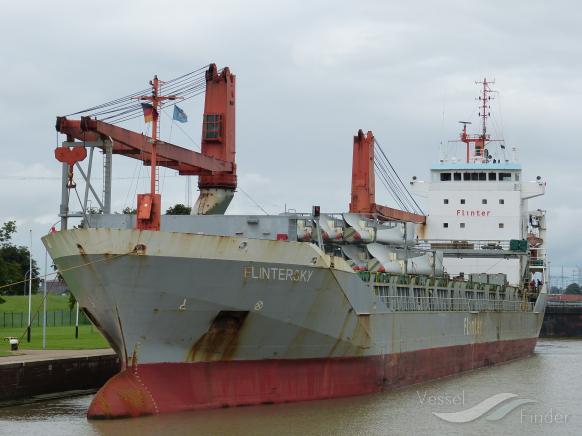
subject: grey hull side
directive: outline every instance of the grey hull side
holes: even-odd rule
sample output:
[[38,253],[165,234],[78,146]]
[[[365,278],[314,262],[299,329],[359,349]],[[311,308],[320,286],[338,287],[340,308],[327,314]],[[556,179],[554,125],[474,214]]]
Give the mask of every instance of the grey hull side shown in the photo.
[[384,355],[434,348],[537,337],[543,317],[543,312],[448,312],[444,311],[392,312],[375,295],[372,289],[338,259],[331,268],[330,259],[312,244],[239,238],[130,230],[84,229],[51,234],[43,239],[50,253],[79,302],[90,314],[116,350],[127,359],[134,354],[141,363],[236,360],[287,359]]

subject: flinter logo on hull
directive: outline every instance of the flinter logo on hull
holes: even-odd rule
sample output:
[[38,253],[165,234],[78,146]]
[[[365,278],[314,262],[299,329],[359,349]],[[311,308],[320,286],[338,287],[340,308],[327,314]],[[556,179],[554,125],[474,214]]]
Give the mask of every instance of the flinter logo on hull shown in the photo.
[[302,269],[297,269],[274,267],[265,267],[245,266],[243,269],[243,279],[266,280],[288,281],[297,282],[309,282],[313,274],[313,271]]
[[469,319],[471,318],[465,316],[463,326],[464,336],[477,336],[483,334],[483,320],[478,318],[474,319]]

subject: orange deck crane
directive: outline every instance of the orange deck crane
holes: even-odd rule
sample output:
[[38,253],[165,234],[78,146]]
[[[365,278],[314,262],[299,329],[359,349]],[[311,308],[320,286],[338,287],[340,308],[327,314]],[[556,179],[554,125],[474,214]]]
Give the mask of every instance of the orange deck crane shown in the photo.
[[426,223],[426,216],[380,205],[375,203],[375,195],[374,146],[375,142],[373,133],[370,131],[366,134],[361,129],[354,138],[353,151],[351,195],[350,209],[350,213],[375,214],[382,219],[404,221],[418,223]]
[[[165,100],[176,100],[177,96],[159,96],[160,82],[156,75],[150,83],[152,90],[151,95],[136,98],[151,103],[152,125],[152,137],[148,136],[90,117],[83,117],[79,120],[71,120],[64,117],[57,117],[56,130],[66,135],[68,143],[72,141],[110,143],[114,154],[119,154],[140,160],[151,167],[150,193],[138,194],[137,205],[137,229],[160,230],[161,198],[157,190],[157,176],[156,167],[161,166],[176,170],[182,175],[198,175],[201,198],[197,204],[197,211],[202,214],[223,213],[232,197],[237,185],[235,157],[235,86],[236,78],[227,67],[219,72],[215,64],[211,64],[205,74],[206,88],[201,147],[200,153],[161,140],[157,138],[160,105]],[[72,170],[75,160],[82,160],[86,154],[74,153],[74,149],[64,145],[55,152],[57,159],[69,165],[72,179]],[[222,192],[218,201],[216,192]]]

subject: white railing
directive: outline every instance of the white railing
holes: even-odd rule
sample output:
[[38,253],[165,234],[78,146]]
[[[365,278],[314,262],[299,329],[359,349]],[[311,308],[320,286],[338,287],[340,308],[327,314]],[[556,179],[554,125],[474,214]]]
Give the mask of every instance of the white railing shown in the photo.
[[396,311],[491,311],[502,312],[507,311],[528,312],[532,312],[534,307],[534,303],[521,301],[516,301],[476,299],[438,297],[422,297],[400,296],[379,296],[380,300],[390,309]]

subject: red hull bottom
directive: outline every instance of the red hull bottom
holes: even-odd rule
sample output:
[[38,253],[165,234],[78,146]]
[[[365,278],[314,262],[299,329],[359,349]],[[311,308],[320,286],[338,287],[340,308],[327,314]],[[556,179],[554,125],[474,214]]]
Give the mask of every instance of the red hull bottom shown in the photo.
[[286,360],[233,361],[188,363],[167,363],[143,364],[128,368],[110,379],[97,393],[88,410],[88,418],[117,418],[202,409],[311,400],[365,394],[418,383],[526,356],[532,354],[537,338],[524,339],[437,348],[380,356]]

